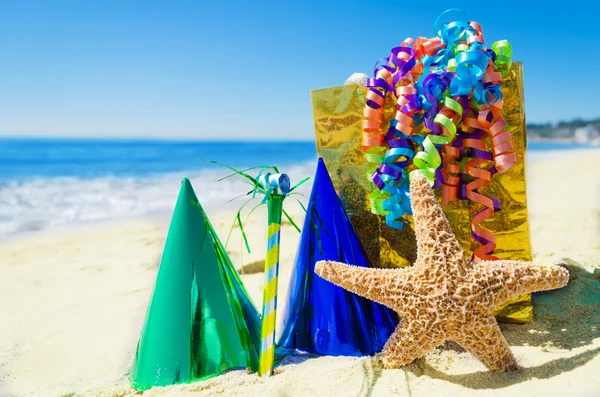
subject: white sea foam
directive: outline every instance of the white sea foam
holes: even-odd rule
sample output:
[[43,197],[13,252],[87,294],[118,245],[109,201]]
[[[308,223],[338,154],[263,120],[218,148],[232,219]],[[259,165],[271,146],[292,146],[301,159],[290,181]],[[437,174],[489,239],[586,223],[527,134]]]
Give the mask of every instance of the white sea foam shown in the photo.
[[[201,204],[208,210],[217,209],[229,200],[248,191],[249,187],[240,176],[217,182],[219,178],[228,174],[226,169],[211,169],[181,172],[139,177],[121,177],[109,176],[93,178],[59,177],[30,179],[22,181],[0,181],[0,239],[19,233],[53,229],[60,227],[85,223],[144,216],[169,216],[174,208],[180,186],[181,179],[186,175],[191,181]],[[534,162],[556,158],[563,159],[568,156],[577,156],[582,150],[528,151],[527,162]],[[285,168],[294,184],[307,176],[314,177],[315,162],[308,162]],[[301,192],[308,195],[310,191],[310,182],[302,187]],[[240,205],[239,202],[228,207],[233,209]],[[256,170],[249,173],[256,174]]]
[[[182,172],[141,177],[118,177],[108,176],[91,179],[68,177],[42,178],[20,181],[0,182],[0,239],[18,233],[52,229],[57,227],[92,222],[143,216],[168,216],[174,207],[180,187],[181,179],[185,176],[189,178],[203,207],[209,210],[218,208],[229,200],[250,190],[242,177],[234,177],[218,182],[218,179],[227,174],[226,169],[198,171]],[[312,162],[288,167],[284,170],[290,175],[293,184],[308,176],[313,177],[315,164]],[[305,195],[309,192],[310,184],[306,184],[301,190]],[[236,208],[236,204],[231,204],[231,208]],[[257,170],[249,173],[256,174]]]

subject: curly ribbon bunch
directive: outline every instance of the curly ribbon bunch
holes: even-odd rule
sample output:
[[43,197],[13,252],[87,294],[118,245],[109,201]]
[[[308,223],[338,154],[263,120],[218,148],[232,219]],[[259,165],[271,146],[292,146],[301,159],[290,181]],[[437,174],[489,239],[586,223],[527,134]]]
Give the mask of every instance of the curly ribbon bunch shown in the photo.
[[[475,22],[468,22],[461,10],[451,9],[439,16],[434,25],[435,38],[408,38],[398,47],[392,49],[389,56],[377,62],[373,78],[367,80],[368,91],[363,112],[363,148],[367,162],[369,177],[377,188],[370,195],[371,212],[386,216],[386,225],[402,230],[401,216],[411,213],[408,189],[408,179],[418,174],[426,176],[433,187],[441,187],[444,206],[454,200],[471,200],[485,207],[472,218],[472,236],[482,245],[474,253],[475,260],[494,259],[495,236],[479,224],[501,209],[498,200],[483,195],[478,190],[488,184],[495,173],[504,173],[517,162],[507,124],[501,115],[502,103],[501,81],[509,73],[512,57],[512,48],[507,40],[496,41],[490,49],[486,48],[482,28]],[[385,103],[390,96],[396,101],[396,111],[385,133]],[[450,23],[441,23],[446,14],[460,12],[460,17]],[[414,133],[419,127],[423,133]]]

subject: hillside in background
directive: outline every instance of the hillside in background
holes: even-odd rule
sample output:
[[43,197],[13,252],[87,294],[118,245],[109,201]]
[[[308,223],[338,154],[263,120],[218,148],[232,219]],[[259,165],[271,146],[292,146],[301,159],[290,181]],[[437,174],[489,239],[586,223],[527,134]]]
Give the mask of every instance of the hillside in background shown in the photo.
[[555,124],[547,123],[543,124],[527,123],[527,133],[529,138],[534,139],[556,139],[571,140],[575,142],[584,143],[592,142],[593,143],[600,143],[600,119],[586,120],[576,119],[572,121],[562,121]]

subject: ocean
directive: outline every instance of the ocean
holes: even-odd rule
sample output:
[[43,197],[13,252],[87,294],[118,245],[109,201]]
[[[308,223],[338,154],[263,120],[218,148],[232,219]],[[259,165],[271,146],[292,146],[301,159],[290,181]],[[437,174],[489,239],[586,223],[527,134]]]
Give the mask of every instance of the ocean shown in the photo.
[[[218,183],[218,179],[228,174],[227,170],[200,159],[215,160],[237,168],[245,168],[260,165],[275,165],[289,174],[293,183],[313,174],[316,162],[315,143],[310,141],[298,142],[247,142],[229,141],[211,142],[189,141],[42,139],[0,138],[0,239],[16,234],[84,223],[143,216],[168,216],[175,203],[181,179],[185,176],[190,179],[203,206],[209,210],[218,208],[232,198],[248,191],[248,185],[239,178],[230,178]],[[551,152],[582,149],[587,146],[569,143],[547,142],[529,142],[528,161],[534,161]],[[236,209],[239,204],[232,204],[230,208]]]

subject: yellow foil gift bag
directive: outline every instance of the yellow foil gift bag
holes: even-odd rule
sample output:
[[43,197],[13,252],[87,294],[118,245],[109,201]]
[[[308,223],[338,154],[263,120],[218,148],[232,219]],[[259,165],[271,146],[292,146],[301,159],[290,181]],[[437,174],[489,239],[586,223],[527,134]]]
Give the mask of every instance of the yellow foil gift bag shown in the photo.
[[[372,214],[369,196],[373,189],[367,173],[367,164],[362,146],[362,114],[365,104],[366,88],[353,84],[311,91],[317,148],[319,156],[323,158],[338,193],[366,251],[371,264],[376,267],[402,267],[411,265],[416,260],[416,240],[411,216],[403,216],[405,226],[401,231],[388,227],[383,216]],[[495,234],[497,247],[493,253],[501,259],[532,261],[526,198],[525,164],[526,138],[522,68],[522,63],[513,63],[507,77],[503,80],[502,89],[504,103],[502,114],[509,126],[518,163],[505,173],[494,175],[489,185],[482,189],[481,193],[500,199],[501,210],[482,223],[483,227]],[[468,256],[480,245],[471,237],[471,218],[482,207],[471,201],[454,201],[444,208],[453,230]],[[532,321],[533,313],[530,295],[526,295],[510,301],[495,311],[499,321],[521,323]],[[390,120],[395,110],[395,101],[386,101],[386,123]]]

